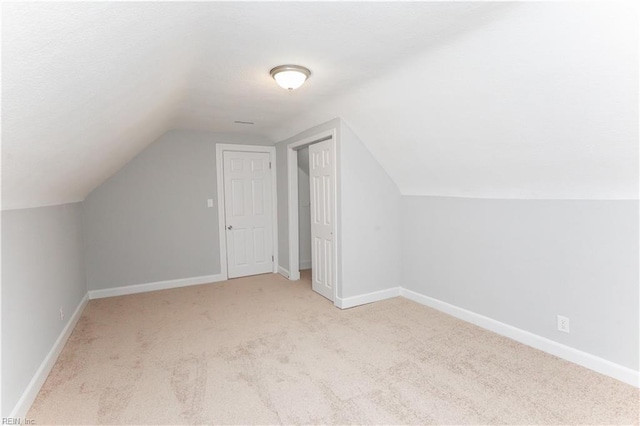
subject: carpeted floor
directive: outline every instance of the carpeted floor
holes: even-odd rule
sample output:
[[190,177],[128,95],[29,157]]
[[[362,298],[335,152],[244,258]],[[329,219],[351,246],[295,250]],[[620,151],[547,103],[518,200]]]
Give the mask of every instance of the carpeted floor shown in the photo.
[[277,275],[264,275],[205,285],[90,301],[59,359],[28,415],[39,424],[540,424],[638,424],[639,396],[637,389],[497,335],[405,299],[397,298],[342,311],[311,291],[307,273],[302,281],[293,283]]

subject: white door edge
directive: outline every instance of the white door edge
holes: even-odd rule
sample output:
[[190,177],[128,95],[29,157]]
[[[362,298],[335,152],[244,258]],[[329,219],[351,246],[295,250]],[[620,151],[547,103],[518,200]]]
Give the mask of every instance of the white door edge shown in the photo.
[[219,235],[220,273],[226,281],[228,279],[227,256],[227,248],[225,224],[224,218],[225,214],[224,180],[223,169],[223,151],[251,152],[262,152],[269,153],[272,171],[272,177],[271,181],[272,191],[272,209],[273,255],[274,257],[272,273],[278,273],[278,239],[277,216],[277,200],[276,151],[274,146],[247,145],[216,143],[216,199],[218,207],[218,229]]

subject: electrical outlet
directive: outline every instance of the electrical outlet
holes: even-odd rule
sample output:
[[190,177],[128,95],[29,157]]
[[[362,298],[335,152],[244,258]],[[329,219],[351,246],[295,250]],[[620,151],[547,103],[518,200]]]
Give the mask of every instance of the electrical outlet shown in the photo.
[[62,306],[60,309],[60,320],[63,321],[64,319],[64,311]]
[[570,322],[569,318],[562,316],[558,315],[557,318],[557,326],[558,330],[562,332],[569,333],[570,331]]

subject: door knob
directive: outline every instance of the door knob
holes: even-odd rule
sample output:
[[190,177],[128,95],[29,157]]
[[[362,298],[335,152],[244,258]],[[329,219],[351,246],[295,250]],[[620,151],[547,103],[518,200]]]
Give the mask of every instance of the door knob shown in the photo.
[[233,228],[230,224],[228,227],[227,225],[227,229],[230,230]]

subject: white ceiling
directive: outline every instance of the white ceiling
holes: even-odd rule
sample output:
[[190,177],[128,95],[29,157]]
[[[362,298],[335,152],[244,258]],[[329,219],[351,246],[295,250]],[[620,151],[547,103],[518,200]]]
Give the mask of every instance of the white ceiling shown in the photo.
[[[349,123],[405,193],[528,198],[637,198],[637,23],[623,6],[596,4],[539,4],[411,2],[395,3],[203,3],[83,3],[3,3],[2,32],[2,208],[32,207],[80,200],[166,130],[174,127],[250,133],[276,141],[339,115]],[[286,62],[309,66],[313,74],[305,86],[291,94],[281,89],[268,77],[269,68]],[[254,121],[253,127],[234,124],[233,120]]]

